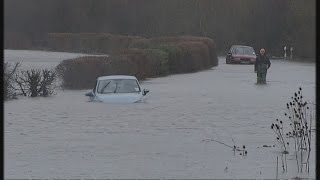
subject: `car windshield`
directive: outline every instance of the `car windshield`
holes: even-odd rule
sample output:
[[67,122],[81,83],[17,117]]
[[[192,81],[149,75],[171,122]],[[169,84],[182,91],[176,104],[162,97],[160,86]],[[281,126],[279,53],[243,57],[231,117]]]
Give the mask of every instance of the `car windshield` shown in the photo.
[[110,79],[108,80],[100,80],[98,83],[98,87],[97,91],[99,94],[118,93],[135,93],[140,92],[140,88],[138,84],[137,80],[133,79]]
[[235,54],[246,55],[255,55],[254,50],[252,47],[235,47],[233,50],[234,55]]

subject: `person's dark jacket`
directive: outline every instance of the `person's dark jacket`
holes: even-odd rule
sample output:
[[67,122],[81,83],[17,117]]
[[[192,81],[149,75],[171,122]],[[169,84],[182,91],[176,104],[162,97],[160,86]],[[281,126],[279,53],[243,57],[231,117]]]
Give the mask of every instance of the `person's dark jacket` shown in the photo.
[[258,65],[264,63],[262,64],[267,64],[268,66],[267,65],[268,69],[271,65],[271,63],[269,59],[266,55],[263,55],[259,54],[256,59],[255,64],[255,72],[257,69]]

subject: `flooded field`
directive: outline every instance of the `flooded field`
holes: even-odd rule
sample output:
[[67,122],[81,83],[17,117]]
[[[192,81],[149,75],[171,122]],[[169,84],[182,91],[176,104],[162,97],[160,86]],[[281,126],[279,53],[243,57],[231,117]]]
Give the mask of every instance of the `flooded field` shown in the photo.
[[[286,104],[295,91],[302,87],[304,97],[315,103],[315,63],[303,63],[284,60],[271,60],[271,67],[268,72],[266,85],[256,85],[256,76],[251,65],[226,65],[224,57],[219,57],[219,65],[209,70],[195,73],[174,75],[142,81],[141,86],[150,90],[145,103],[129,104],[106,104],[89,102],[84,94],[90,90],[57,90],[57,95],[46,98],[33,98],[21,97],[17,100],[4,102],[4,134],[5,178],[169,178],[267,178],[276,179],[277,156],[281,159],[281,150],[275,139],[276,137],[270,127],[277,117],[285,120]],[[21,51],[5,50],[5,62],[22,62],[21,68],[53,68],[62,60],[76,57],[82,54],[34,51]],[[315,178],[315,147],[311,153],[309,173],[298,173],[294,153],[294,147],[291,146],[287,155],[288,171],[283,173],[279,163],[279,177],[283,178],[304,177]],[[234,151],[229,146],[246,146],[248,153],[245,157]],[[315,132],[311,138],[315,139]]]

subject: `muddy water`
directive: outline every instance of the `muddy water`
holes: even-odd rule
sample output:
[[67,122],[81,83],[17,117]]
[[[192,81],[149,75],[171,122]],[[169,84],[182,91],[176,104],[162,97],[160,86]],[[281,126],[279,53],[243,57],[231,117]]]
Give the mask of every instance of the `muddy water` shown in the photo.
[[[133,104],[107,104],[87,102],[87,98],[83,95],[90,90],[58,90],[57,95],[47,98],[22,98],[4,103],[5,178],[225,178],[276,178],[276,160],[280,153],[280,149],[276,143],[275,136],[269,127],[276,118],[281,118],[285,121],[283,114],[286,109],[286,104],[295,91],[301,86],[303,90],[304,97],[315,102],[315,63],[302,63],[279,60],[271,60],[271,67],[268,72],[266,85],[255,85],[256,78],[252,65],[230,65],[225,63],[224,57],[219,57],[219,65],[209,70],[187,74],[171,75],[166,77],[149,79],[143,82],[141,86],[150,90],[145,103]],[[55,67],[61,60],[78,56],[78,54],[66,55],[58,53],[31,51],[14,51],[5,53],[5,61],[17,62],[16,57],[21,57],[24,68],[35,67]],[[310,163],[310,173],[297,173],[297,167],[294,154],[294,147],[292,146],[287,157],[288,172],[283,173],[280,167],[278,177],[288,178],[297,177],[315,177],[315,151],[311,152]],[[241,146],[245,145],[248,152],[248,156],[241,156],[238,152],[234,153],[229,146]],[[277,145],[274,147],[263,147],[263,145]],[[36,61],[37,57],[41,57],[41,61]]]

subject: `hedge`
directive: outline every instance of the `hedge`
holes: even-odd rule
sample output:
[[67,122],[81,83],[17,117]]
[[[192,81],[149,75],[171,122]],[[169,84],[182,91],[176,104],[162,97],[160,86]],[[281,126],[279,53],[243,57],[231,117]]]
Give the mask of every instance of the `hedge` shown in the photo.
[[[108,36],[100,35],[99,37],[101,41],[100,43],[105,43],[109,46],[98,47],[100,48],[99,52],[109,52],[107,56],[91,56],[81,57],[74,59],[66,60],[60,63],[57,67],[58,73],[62,79],[63,87],[73,89],[84,89],[92,87],[92,84],[98,76],[109,75],[133,75],[141,80],[146,78],[164,76],[169,74],[195,72],[201,70],[210,68],[214,66],[218,65],[218,61],[215,49],[215,45],[212,39],[206,38],[189,36],[152,38],[149,39],[136,37],[127,37],[119,36],[115,45],[111,45],[108,41],[104,41],[100,38]],[[65,46],[61,47],[68,49],[70,42],[61,39],[60,41],[62,42],[66,41]],[[76,46],[76,48],[84,47],[83,42],[85,41],[78,39],[80,45]],[[75,37],[71,35],[60,35],[55,38],[62,36]],[[70,41],[76,43],[77,42],[76,38]],[[96,38],[96,33],[91,35]],[[108,37],[109,40],[115,37]],[[91,36],[88,33],[86,37]]]

